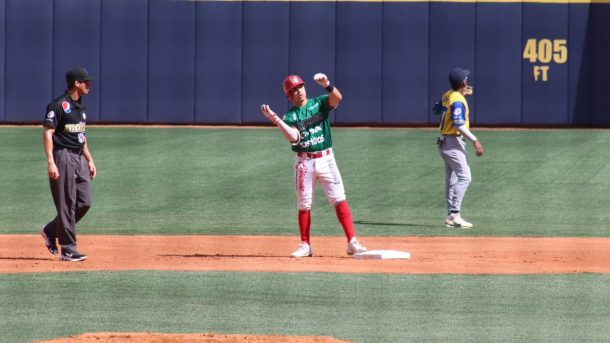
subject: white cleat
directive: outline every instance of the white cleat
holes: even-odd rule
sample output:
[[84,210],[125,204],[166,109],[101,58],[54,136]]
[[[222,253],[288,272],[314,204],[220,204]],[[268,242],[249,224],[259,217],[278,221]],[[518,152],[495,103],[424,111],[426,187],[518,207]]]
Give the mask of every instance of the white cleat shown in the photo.
[[292,253],[291,256],[297,258],[306,257],[310,257],[314,254],[312,254],[312,250],[309,244],[305,242],[303,242],[298,246],[297,250]]
[[347,245],[347,254],[350,255],[366,252],[368,249],[361,244],[354,236]]
[[445,221],[447,227],[450,228],[461,228],[465,229],[474,227],[472,223],[468,222],[462,218],[461,217],[459,213],[448,216]]

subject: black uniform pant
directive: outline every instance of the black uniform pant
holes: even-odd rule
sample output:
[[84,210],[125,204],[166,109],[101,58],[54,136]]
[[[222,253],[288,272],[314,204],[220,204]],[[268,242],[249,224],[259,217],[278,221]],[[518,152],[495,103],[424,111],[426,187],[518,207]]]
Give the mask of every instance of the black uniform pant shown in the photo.
[[56,217],[46,225],[45,230],[51,239],[56,238],[61,246],[63,251],[76,251],[76,224],[87,212],[91,205],[90,175],[86,159],[79,153],[64,149],[54,151],[54,159],[59,172],[59,180],[54,180],[50,179],[50,186],[57,213]]

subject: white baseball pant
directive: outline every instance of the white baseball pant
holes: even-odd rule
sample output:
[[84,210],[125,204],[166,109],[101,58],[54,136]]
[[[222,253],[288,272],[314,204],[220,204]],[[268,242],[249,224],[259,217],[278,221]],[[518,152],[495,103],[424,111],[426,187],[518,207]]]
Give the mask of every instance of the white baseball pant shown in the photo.
[[295,181],[298,210],[310,210],[313,204],[315,184],[318,179],[331,207],[335,206],[346,199],[344,187],[340,173],[331,148],[321,152],[311,153],[297,153],[295,161]]

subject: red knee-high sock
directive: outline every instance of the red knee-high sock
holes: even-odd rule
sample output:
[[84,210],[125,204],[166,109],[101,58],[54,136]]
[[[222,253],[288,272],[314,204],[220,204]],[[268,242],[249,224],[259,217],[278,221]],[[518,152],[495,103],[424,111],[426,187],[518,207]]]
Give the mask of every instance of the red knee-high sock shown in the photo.
[[337,217],[344,230],[346,236],[348,241],[349,242],[355,235],[351,211],[347,201],[343,201],[335,207]]
[[298,217],[299,228],[302,242],[308,242],[306,243],[310,244],[310,234],[311,218],[310,211],[308,210],[299,210]]

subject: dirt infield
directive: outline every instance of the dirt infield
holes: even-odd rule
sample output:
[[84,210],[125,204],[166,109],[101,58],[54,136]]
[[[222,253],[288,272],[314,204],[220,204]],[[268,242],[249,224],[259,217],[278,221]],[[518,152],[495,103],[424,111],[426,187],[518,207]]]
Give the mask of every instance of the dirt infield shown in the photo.
[[610,238],[528,238],[468,237],[362,237],[361,241],[370,249],[387,249],[411,252],[412,258],[407,260],[355,260],[345,254],[345,239],[341,237],[313,237],[312,244],[314,257],[298,259],[288,257],[298,243],[298,238],[281,236],[113,236],[79,235],[79,250],[90,257],[84,262],[61,262],[44,248],[42,238],[37,235],[0,235],[0,273],[27,273],[77,271],[145,270],[208,271],[370,273],[403,274],[539,274],[592,272],[597,273],[610,273]]

